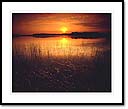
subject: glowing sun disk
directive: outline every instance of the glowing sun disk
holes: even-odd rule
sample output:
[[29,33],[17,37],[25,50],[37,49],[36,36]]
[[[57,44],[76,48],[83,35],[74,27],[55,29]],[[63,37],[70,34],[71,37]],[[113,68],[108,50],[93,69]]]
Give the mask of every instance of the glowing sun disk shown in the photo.
[[63,27],[60,29],[62,33],[66,33],[68,29],[66,28],[68,27]]

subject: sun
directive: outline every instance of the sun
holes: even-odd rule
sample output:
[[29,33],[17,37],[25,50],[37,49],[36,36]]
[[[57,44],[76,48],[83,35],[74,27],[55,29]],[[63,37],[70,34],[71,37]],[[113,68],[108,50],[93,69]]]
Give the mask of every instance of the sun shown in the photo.
[[62,33],[66,33],[68,30],[68,28],[66,27],[61,27],[61,29],[60,29]]

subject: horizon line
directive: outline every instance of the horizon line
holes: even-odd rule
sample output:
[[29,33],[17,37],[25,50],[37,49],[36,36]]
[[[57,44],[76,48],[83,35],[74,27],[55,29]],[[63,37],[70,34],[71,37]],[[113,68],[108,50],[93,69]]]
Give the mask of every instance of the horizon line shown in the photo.
[[86,31],[84,32],[76,32],[64,33],[37,33],[25,34],[16,33],[12,33],[12,35],[34,35],[38,34],[45,35],[68,35],[74,33],[111,33],[111,31],[103,32],[98,32],[96,31],[92,32]]

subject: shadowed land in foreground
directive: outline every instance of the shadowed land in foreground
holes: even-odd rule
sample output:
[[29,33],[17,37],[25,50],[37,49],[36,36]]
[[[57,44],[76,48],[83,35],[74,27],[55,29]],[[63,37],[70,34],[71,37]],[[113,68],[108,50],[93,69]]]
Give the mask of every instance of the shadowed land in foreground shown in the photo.
[[[111,71],[110,65],[111,67],[110,60],[110,51],[105,51],[97,52],[94,48],[90,48],[95,51],[96,55],[89,58],[85,55],[81,56],[73,56],[70,54],[66,55],[62,57],[56,57],[49,54],[49,51],[47,51],[47,55],[43,56],[42,57],[42,53],[41,48],[30,44],[29,48],[30,52],[29,51],[29,56],[23,54],[18,48],[14,47],[15,53],[13,50],[13,88],[12,88],[14,92],[22,92],[31,91],[36,92],[45,91],[49,92],[54,91],[65,91],[69,92],[76,91],[85,91],[89,92],[106,91],[110,92],[111,90]],[[25,49],[24,52],[26,52]]]

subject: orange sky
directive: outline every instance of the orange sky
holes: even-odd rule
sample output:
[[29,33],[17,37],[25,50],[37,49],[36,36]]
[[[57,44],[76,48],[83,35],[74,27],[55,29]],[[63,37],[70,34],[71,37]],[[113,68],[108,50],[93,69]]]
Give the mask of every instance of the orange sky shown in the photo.
[[61,33],[82,32],[106,32],[110,31],[111,14],[96,14],[90,13],[92,14],[86,13],[50,13],[13,13],[12,18],[13,34],[26,34],[43,33]]

